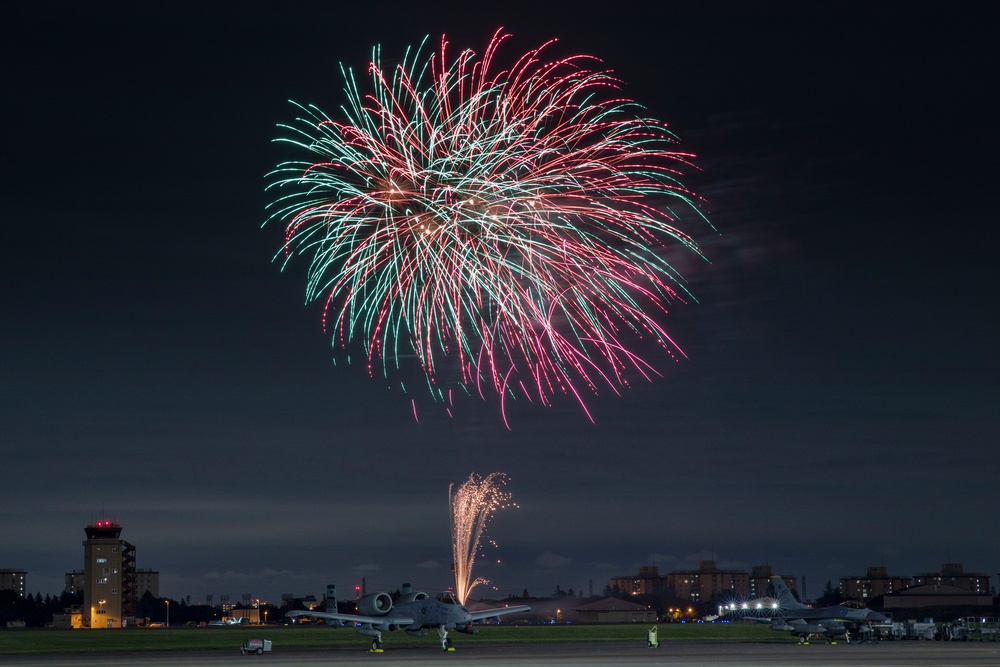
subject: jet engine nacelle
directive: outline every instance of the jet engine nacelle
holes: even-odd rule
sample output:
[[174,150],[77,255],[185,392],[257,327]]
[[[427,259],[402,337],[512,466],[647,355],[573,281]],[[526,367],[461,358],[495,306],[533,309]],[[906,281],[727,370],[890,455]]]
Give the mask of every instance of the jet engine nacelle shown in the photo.
[[427,594],[419,591],[413,591],[411,585],[408,583],[403,583],[400,597],[398,599],[398,603],[400,604],[418,601],[428,598]]
[[429,597],[426,593],[422,592],[406,592],[401,595],[398,601],[400,604],[405,603],[423,600]]
[[378,616],[386,614],[392,609],[392,600],[391,596],[383,592],[363,596],[358,602],[358,613],[367,616]]

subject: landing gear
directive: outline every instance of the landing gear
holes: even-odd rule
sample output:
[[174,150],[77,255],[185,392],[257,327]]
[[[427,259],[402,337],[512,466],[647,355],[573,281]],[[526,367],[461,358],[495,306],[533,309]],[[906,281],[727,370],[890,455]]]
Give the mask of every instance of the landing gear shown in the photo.
[[370,652],[384,652],[381,637],[381,632],[377,632],[372,641]]
[[453,648],[452,641],[447,637],[448,631],[443,625],[438,627],[438,632],[441,643],[442,651],[452,651],[456,650]]
[[809,643],[808,638],[809,640],[809,635],[807,634],[802,634],[798,636],[798,643],[801,645],[805,645]]

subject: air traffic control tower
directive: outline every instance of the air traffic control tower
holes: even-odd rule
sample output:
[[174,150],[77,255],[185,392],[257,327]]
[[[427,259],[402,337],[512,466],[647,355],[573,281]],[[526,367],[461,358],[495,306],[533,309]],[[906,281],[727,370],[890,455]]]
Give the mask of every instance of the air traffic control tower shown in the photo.
[[135,547],[120,538],[122,527],[117,521],[101,520],[85,527],[87,539],[84,543],[84,591],[83,626],[91,628],[123,628],[129,619],[135,615],[136,584]]

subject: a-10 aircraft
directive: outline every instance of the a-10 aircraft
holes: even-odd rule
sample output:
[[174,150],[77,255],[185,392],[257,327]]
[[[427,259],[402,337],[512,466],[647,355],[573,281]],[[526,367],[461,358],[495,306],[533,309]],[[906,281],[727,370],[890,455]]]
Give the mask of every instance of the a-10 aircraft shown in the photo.
[[866,608],[856,608],[840,605],[818,608],[809,607],[795,599],[780,576],[771,576],[771,585],[778,603],[778,608],[770,618],[772,630],[789,632],[798,638],[800,644],[806,644],[811,635],[824,636],[829,643],[834,643],[839,638],[850,644],[852,634],[872,632],[874,624],[886,623],[889,619],[884,615]]
[[422,592],[412,591],[409,584],[404,584],[399,598],[394,604],[391,596],[383,592],[365,595],[358,600],[358,614],[337,613],[335,586],[328,586],[326,611],[289,611],[286,616],[293,618],[307,616],[323,619],[344,623],[357,624],[359,633],[373,638],[371,651],[382,652],[382,632],[400,629],[413,636],[427,636],[427,629],[437,629],[443,651],[454,650],[448,635],[448,629],[470,634],[475,634],[474,622],[510,614],[530,611],[530,607],[522,605],[497,608],[471,612],[448,592],[433,598]]

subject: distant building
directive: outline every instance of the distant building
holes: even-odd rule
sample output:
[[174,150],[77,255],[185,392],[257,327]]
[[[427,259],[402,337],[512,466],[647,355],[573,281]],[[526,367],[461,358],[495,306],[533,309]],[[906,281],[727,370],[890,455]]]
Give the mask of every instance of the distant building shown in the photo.
[[136,569],[135,574],[135,582],[136,600],[141,599],[147,591],[155,598],[160,598],[159,579],[159,572],[149,569]]
[[580,623],[650,623],[658,620],[656,611],[645,606],[626,600],[609,597],[577,607],[575,611]]
[[53,614],[53,628],[58,629],[79,629],[84,627],[82,619],[83,615],[80,607],[75,606],[65,610],[60,614]]
[[[695,603],[709,601],[721,593],[729,592],[734,596],[744,598],[757,598],[769,595],[768,588],[773,569],[767,565],[754,566],[751,573],[738,570],[719,570],[713,560],[700,561],[697,570],[684,570],[672,571],[666,575],[660,575],[656,566],[641,566],[638,575],[613,577],[608,584],[612,589],[616,588],[627,596],[656,595],[670,594],[685,601]],[[782,577],[792,591],[797,591],[797,580],[793,577]]]
[[844,577],[840,579],[840,593],[843,598],[866,601],[899,591],[910,586],[912,582],[911,577],[888,576],[886,567],[876,566],[867,567],[867,574],[863,576]]
[[230,612],[230,619],[241,619],[241,623],[256,625],[261,624],[262,615],[260,607],[243,605],[233,608]]
[[120,538],[122,527],[118,522],[100,521],[85,528],[87,538],[84,542],[83,626],[91,629],[124,627],[126,619],[135,615],[136,586],[135,547]]
[[886,594],[883,599],[883,607],[887,610],[907,610],[940,607],[962,607],[969,608],[976,607],[981,608],[985,611],[993,609],[993,599],[992,594],[971,592],[965,588],[944,584],[923,584],[910,587],[891,594]]
[[928,585],[946,585],[964,589],[974,593],[991,593],[990,576],[986,574],[972,573],[965,573],[963,563],[944,563],[940,573],[930,573],[913,575],[913,586]]
[[74,570],[64,574],[64,592],[71,595],[75,595],[83,592],[85,588],[85,574],[83,570]]
[[23,598],[27,595],[26,581],[27,571],[19,569],[12,569],[4,568],[0,570],[0,590],[13,591]]
[[667,577],[669,587],[677,597],[693,603],[708,602],[721,593],[728,592],[735,596],[746,598],[750,597],[750,575],[746,571],[730,570],[718,570],[715,560],[705,560],[699,562],[698,570],[680,571],[670,572]]
[[622,594],[630,596],[649,595],[657,595],[667,592],[667,578],[659,574],[657,566],[641,566],[638,574],[633,576],[625,576],[613,577],[609,583],[611,588],[620,590]]

